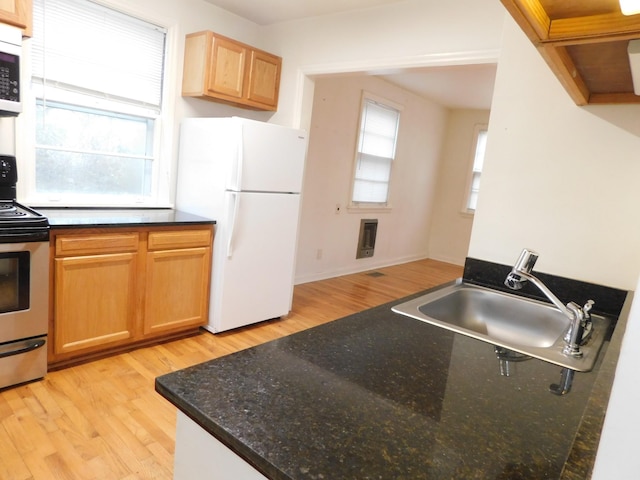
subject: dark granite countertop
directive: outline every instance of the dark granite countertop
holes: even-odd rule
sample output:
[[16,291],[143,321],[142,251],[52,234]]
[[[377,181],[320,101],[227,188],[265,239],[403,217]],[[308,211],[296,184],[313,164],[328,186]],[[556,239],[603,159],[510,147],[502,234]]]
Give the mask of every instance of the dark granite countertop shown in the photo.
[[140,225],[145,226],[164,226],[180,224],[186,225],[203,224],[216,224],[215,220],[202,217],[190,213],[168,208],[146,209],[111,209],[89,208],[40,208],[36,207],[35,210],[47,217],[52,228],[80,228],[84,227],[91,228],[132,226]]
[[511,377],[502,376],[492,346],[391,312],[391,306],[412,297],[407,297],[336,321],[157,378],[155,389],[192,419],[270,479],[555,479],[588,478],[592,467],[615,368],[626,314],[622,313],[611,342],[606,342],[595,368],[589,373],[576,373],[571,392],[563,397],[549,393],[549,384],[559,382],[561,368],[538,360],[518,362]]

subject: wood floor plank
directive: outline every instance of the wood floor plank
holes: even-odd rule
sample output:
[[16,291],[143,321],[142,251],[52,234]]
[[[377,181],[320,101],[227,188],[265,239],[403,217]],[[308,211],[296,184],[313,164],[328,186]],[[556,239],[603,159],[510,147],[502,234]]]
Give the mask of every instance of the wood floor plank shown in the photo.
[[28,480],[32,478],[31,472],[20,453],[16,448],[15,444],[3,425],[0,428],[0,479],[11,478],[15,480]]
[[214,335],[205,331],[195,336],[110,357],[48,373],[44,380],[0,391],[0,480],[168,480],[172,479],[176,408],[154,391],[154,381],[157,376],[238,351],[355,313],[455,279],[462,275],[462,267],[431,260],[422,260],[361,273],[295,286],[292,312],[285,317]]
[[92,479],[93,475],[92,471],[88,469],[87,462],[91,457],[83,456],[84,450],[79,449],[75,439],[71,440],[69,437],[73,435],[72,432],[60,430],[51,433],[50,437],[56,446],[56,451],[49,455],[43,457],[48,468],[57,476],[51,478],[62,478],[76,480]]

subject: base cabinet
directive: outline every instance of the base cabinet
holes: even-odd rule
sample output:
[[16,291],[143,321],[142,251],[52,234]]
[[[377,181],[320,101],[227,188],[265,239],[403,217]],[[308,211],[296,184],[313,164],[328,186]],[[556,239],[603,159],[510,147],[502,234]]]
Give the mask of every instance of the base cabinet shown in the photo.
[[114,254],[59,258],[55,259],[55,317],[54,344],[55,352],[60,354],[84,350],[95,346],[108,345],[115,342],[129,340],[135,336],[135,316],[136,294],[135,276],[137,257],[135,253]]
[[51,245],[53,255],[50,320],[49,366],[58,366],[167,337],[182,335],[196,330],[207,322],[213,230],[211,225],[186,229],[165,227],[159,230],[149,228],[131,229],[108,228],[102,229],[52,230]]
[[210,232],[203,230],[167,232],[153,232],[149,234],[146,270],[144,335],[151,335],[178,328],[200,326],[207,322],[211,259],[211,243]]

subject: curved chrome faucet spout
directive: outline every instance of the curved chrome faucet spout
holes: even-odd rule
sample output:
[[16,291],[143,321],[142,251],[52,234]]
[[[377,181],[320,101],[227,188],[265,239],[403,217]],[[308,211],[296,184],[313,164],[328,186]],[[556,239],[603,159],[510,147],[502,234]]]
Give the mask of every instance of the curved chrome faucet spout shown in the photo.
[[524,248],[514,266],[506,278],[504,284],[511,289],[518,290],[528,281],[535,285],[570,321],[570,326],[565,336],[565,340],[567,344],[563,350],[566,355],[581,356],[580,346],[583,332],[589,328],[590,318],[589,312],[594,304],[593,300],[589,300],[585,306],[581,307],[573,302],[569,302],[566,306],[536,277],[531,272],[539,256],[537,252]]

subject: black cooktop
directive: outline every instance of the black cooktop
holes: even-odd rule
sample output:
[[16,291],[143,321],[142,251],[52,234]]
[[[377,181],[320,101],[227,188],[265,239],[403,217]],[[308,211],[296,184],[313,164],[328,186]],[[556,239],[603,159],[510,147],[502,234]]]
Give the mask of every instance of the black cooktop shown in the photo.
[[22,205],[16,201],[17,165],[15,156],[0,155],[0,243],[13,242],[46,241],[49,237],[49,223],[47,218],[29,207]]

